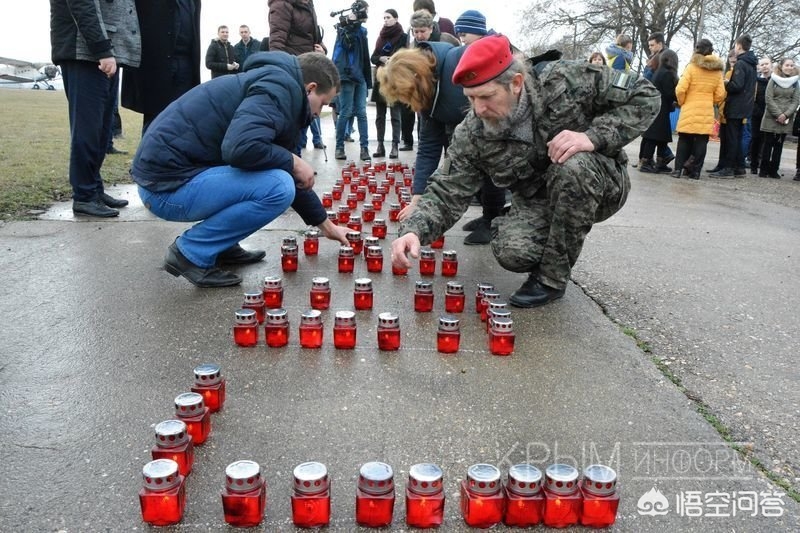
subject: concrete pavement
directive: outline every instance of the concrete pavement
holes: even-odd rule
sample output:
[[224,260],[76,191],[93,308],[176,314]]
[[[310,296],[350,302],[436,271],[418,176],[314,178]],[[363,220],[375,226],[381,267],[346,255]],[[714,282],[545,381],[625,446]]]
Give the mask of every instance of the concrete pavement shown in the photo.
[[[511,310],[518,342],[513,357],[490,356],[481,323],[471,311],[461,316],[462,346],[459,354],[444,356],[435,350],[436,318],[442,312],[445,278],[435,276],[435,313],[415,314],[411,296],[416,275],[392,277],[387,261],[382,274],[374,275],[375,310],[357,312],[359,344],[354,351],[334,350],[330,335],[334,310],[351,308],[353,279],[367,272],[362,261],[351,276],[336,273],[336,244],[324,241],[318,258],[303,257],[297,274],[281,274],[278,255],[281,238],[305,228],[291,211],[244,242],[244,246],[269,250],[265,262],[240,269],[245,281],[241,287],[203,291],[160,270],[164,250],[185,225],[156,220],[142,208],[131,185],[113,191],[133,201],[118,220],[74,220],[67,204],[57,205],[39,220],[0,226],[0,264],[5,275],[0,290],[0,411],[1,457],[7,472],[0,479],[0,531],[121,531],[141,528],[137,495],[156,423],[171,418],[173,397],[191,387],[193,366],[208,361],[220,363],[229,385],[225,409],[213,416],[210,441],[196,449],[195,470],[188,479],[186,516],[179,530],[225,530],[219,495],[226,465],[240,458],[259,461],[268,484],[264,531],[292,530],[289,500],[292,467],[308,459],[326,463],[332,477],[333,531],[355,531],[354,494],[359,464],[376,459],[393,465],[398,489],[393,530],[405,530],[402,492],[410,465],[435,461],[444,469],[447,497],[445,531],[467,530],[458,512],[458,484],[472,463],[491,462],[505,472],[510,464],[529,461],[542,468],[557,461],[581,468],[598,461],[618,471],[622,499],[614,531],[787,531],[800,529],[799,505],[730,447],[682,394],[611,318],[635,329],[715,414],[770,467],[775,459],[782,472],[796,467],[797,371],[790,358],[798,336],[793,312],[798,298],[796,271],[797,205],[786,205],[800,183],[756,179],[692,183],[633,172],[634,192],[622,212],[592,231],[565,298],[538,310]],[[244,289],[257,287],[268,274],[283,275],[291,328],[288,348],[236,348],[229,332]],[[460,281],[491,280],[506,298],[524,279],[498,268],[487,247],[466,247],[460,225],[446,233],[446,247],[458,251]],[[301,350],[296,342],[300,311],[306,309],[312,276],[330,276],[334,303],[325,314],[325,343],[321,350]],[[375,336],[377,314],[389,310],[399,312],[403,345],[399,352],[378,352]],[[319,169],[318,192],[329,190],[339,170],[330,138],[328,164],[317,149],[306,154]],[[670,504],[664,516],[642,515],[637,504],[653,488]],[[752,431],[737,432],[736,420],[746,421]],[[479,214],[474,206],[463,220]],[[351,158],[358,146],[347,144]],[[389,239],[382,244],[387,259]]]

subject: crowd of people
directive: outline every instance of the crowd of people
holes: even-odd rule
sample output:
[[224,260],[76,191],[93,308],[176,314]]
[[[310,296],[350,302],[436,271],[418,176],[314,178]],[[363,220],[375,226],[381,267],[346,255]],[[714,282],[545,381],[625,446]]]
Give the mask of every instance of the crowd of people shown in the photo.
[[[124,67],[121,105],[143,114],[143,136],[130,170],[146,209],[166,221],[197,222],[168,246],[164,269],[202,288],[238,285],[243,278],[224,266],[261,262],[266,252],[242,248],[240,242],[291,207],[329,239],[347,245],[346,230],[329,220],[314,187],[316,171],[303,157],[309,127],[314,148],[325,149],[318,115],[325,104],[335,109],[335,160],[349,159],[345,143],[357,128],[360,160],[387,156],[386,112],[391,130],[388,158],[414,149],[415,129],[417,142],[412,202],[400,212],[400,235],[392,244],[392,263],[406,268],[420,250],[458,222],[472,201],[479,197],[483,215],[465,225],[465,244],[489,244],[500,266],[528,277],[509,299],[517,307],[537,307],[562,297],[591,225],[614,215],[625,203],[630,186],[624,146],[641,136],[638,170],[698,179],[715,122],[721,123],[721,156],[714,177],[737,177],[744,174],[746,153],[753,173],[777,179],[785,135],[792,132],[800,97],[797,70],[792,59],[756,59],[749,35],[737,38],[727,73],[708,39],[698,40],[690,63],[683,69],[659,32],[648,37],[649,56],[642,76],[633,71],[633,39],[622,34],[603,53],[595,52],[585,61],[558,61],[559,54],[527,59],[506,37],[487,27],[483,13],[468,9],[453,22],[437,13],[433,0],[415,0],[407,31],[393,8],[383,10],[383,26],[371,49],[366,27],[369,3],[359,0],[340,16],[329,58],[312,0],[268,0],[269,37],[256,39],[246,24],[239,27],[240,42],[231,44],[227,26],[219,26],[204,58],[213,80],[200,85],[200,1],[125,0],[100,3],[99,10],[64,0],[52,0],[53,60],[62,66],[71,122],[70,178],[76,215],[114,217],[127,202],[106,195],[100,172],[108,141],[120,66]],[[371,153],[366,107],[370,87],[376,108],[377,145]],[[673,154],[670,113],[680,108],[677,148]],[[117,32],[106,31],[105,20],[117,20]],[[746,125],[752,133],[748,147],[742,144]]]

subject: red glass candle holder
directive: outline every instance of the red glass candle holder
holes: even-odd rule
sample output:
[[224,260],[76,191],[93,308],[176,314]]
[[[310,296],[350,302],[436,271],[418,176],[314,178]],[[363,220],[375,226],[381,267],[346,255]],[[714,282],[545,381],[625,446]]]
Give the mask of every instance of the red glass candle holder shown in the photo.
[[430,244],[430,247],[434,249],[439,249],[443,248],[445,240],[445,239],[444,235],[441,235],[435,240]]
[[459,319],[454,317],[445,315],[440,317],[439,320],[437,335],[437,350],[441,353],[454,353],[458,352],[460,343],[460,334]]
[[323,207],[327,210],[332,208],[333,204],[333,198],[331,192],[327,192],[323,194],[321,202]]
[[429,276],[434,276],[436,267],[436,262],[435,251],[428,249],[423,249],[420,251],[419,268],[420,275]]
[[203,396],[205,404],[213,414],[222,409],[225,401],[226,385],[225,379],[221,374],[221,369],[219,365],[211,363],[206,363],[195,367],[193,371],[195,383],[190,390]]
[[359,231],[351,231],[346,233],[346,238],[353,250],[354,255],[357,256],[361,254],[363,250],[363,237]]
[[344,184],[350,184],[352,181],[353,174],[351,170],[348,168],[343,168],[341,172],[341,176]]
[[[310,305],[312,309],[321,310],[325,310],[329,308],[331,299],[331,293],[330,282],[327,277],[314,277],[312,280],[312,286],[310,292]],[[342,249],[347,248],[352,254],[352,250],[349,247],[343,246]],[[341,252],[340,250],[340,267],[341,265]]]
[[440,526],[443,522],[444,514],[445,496],[443,488],[442,471],[437,465],[426,463],[412,465],[409,470],[409,477],[406,489],[406,522],[408,526],[420,528],[432,528]]
[[445,311],[448,313],[459,313],[463,312],[465,304],[465,297],[463,285],[460,282],[450,281],[446,283],[445,302]]
[[168,420],[160,423],[155,426],[155,444],[151,450],[151,455],[153,460],[162,459],[169,459],[176,462],[180,474],[187,477],[191,472],[194,459],[194,447],[191,437],[188,432],[186,424],[179,420]]
[[582,512],[580,521],[582,525],[595,528],[605,528],[611,526],[615,521],[619,504],[619,495],[617,491],[617,479],[616,472],[608,466],[595,464],[585,467],[583,475],[583,480],[580,486],[583,500]]
[[359,475],[356,496],[356,521],[359,525],[367,527],[382,527],[389,526],[392,521],[395,496],[392,467],[387,464],[379,462],[370,462],[362,465]]
[[460,492],[461,496],[461,512],[465,522],[470,526],[480,528],[489,528],[501,522],[504,514],[505,501],[500,480],[500,472],[496,467],[486,464],[477,464],[469,467],[466,479],[461,482]]
[[544,495],[545,503],[543,521],[546,526],[551,527],[562,528],[578,524],[582,510],[582,496],[578,488],[578,472],[574,467],[563,464],[556,464],[548,466],[545,473]]
[[389,312],[379,313],[378,320],[378,326],[377,330],[378,344],[379,349],[385,351],[394,351],[399,350],[401,341],[399,318],[397,314]]
[[337,217],[339,225],[346,225],[349,220],[350,216],[350,211],[347,205],[340,205],[337,209]]
[[394,186],[396,182],[396,178],[395,173],[393,168],[391,169],[387,169],[386,174],[386,179],[388,183],[390,186]]
[[326,213],[328,219],[332,224],[337,225],[338,225],[338,216],[336,211],[328,210]]
[[[369,178],[367,184],[368,188],[368,192],[371,194],[376,194],[377,192],[377,180],[373,177]],[[380,210],[379,206],[376,210]]]
[[268,276],[264,278],[263,288],[262,290],[265,309],[280,308],[283,304],[283,297],[284,293],[282,285],[282,278],[277,276]]
[[366,261],[368,256],[369,246],[376,246],[380,247],[380,240],[376,237],[370,235],[364,237],[364,257]]
[[489,333],[489,346],[490,352],[494,355],[503,356],[512,355],[514,348],[515,336],[513,330],[513,321],[509,318],[497,318],[492,320]]
[[204,405],[203,396],[197,393],[190,392],[180,394],[174,399],[175,407],[175,414],[178,419],[186,424],[187,428],[187,432],[191,435],[193,444],[197,446],[202,445],[207,439],[211,431],[211,423],[210,410]]
[[398,218],[401,207],[399,203],[391,203],[389,206],[388,217],[389,215],[389,221],[396,222],[398,221]]
[[233,335],[234,341],[238,346],[247,347],[251,347],[256,345],[258,341],[258,325],[255,311],[251,309],[240,309],[235,312],[235,323],[233,327]]
[[368,204],[364,204],[361,211],[361,215],[363,222],[373,222],[375,219],[375,211],[372,206]]
[[283,308],[271,309],[267,311],[265,330],[265,341],[267,346],[274,348],[287,346],[289,337],[289,324],[287,311]]
[[324,527],[329,524],[331,512],[330,485],[327,469],[322,463],[314,462],[307,462],[299,465],[293,470],[294,485],[291,499],[293,524],[299,527],[308,528]]
[[542,491],[542,474],[539,469],[527,464],[518,464],[509,468],[508,476],[505,488],[506,500],[506,508],[504,520],[505,525],[517,527],[528,527],[536,525],[542,521],[544,509],[544,495]]
[[356,209],[358,204],[357,195],[356,193],[348,193],[347,197],[346,198],[346,203],[349,210],[354,210]]
[[296,272],[298,268],[298,250],[297,246],[287,245],[282,245],[281,250],[281,264],[283,272]]
[[381,218],[375,218],[372,225],[372,235],[380,239],[385,239],[387,234],[387,230],[386,221]]
[[242,309],[251,309],[255,311],[258,324],[262,324],[264,321],[264,317],[265,309],[263,295],[263,291],[249,291],[244,293],[244,297],[242,305]]
[[369,278],[357,278],[354,283],[354,306],[356,310],[370,310],[373,306],[373,293],[372,280]]
[[332,188],[331,195],[332,193],[332,199],[335,201],[340,201],[342,197],[343,191],[343,186],[341,185],[334,185]]
[[301,347],[314,349],[322,347],[323,335],[323,327],[321,311],[312,309],[306,311],[301,314],[301,319],[299,329],[299,340]]
[[317,255],[319,250],[319,240],[320,232],[315,227],[306,231],[305,233],[303,246],[305,255]]
[[449,277],[456,277],[458,270],[458,263],[457,252],[453,250],[442,251],[442,257],[441,270],[442,276]]
[[186,506],[185,485],[185,479],[179,472],[178,464],[174,461],[167,459],[159,459],[147,463],[143,468],[143,486],[139,492],[139,497],[143,521],[151,525],[160,526],[174,525],[181,521]]
[[[358,202],[363,202],[366,198],[368,191],[367,187],[362,185],[358,185],[356,192]],[[367,204],[363,207],[369,206],[370,209],[373,209],[371,204]]]
[[344,245],[340,247],[338,258],[338,271],[341,273],[352,273],[354,269],[354,250],[352,246]]
[[433,308],[434,295],[432,283],[427,281],[419,280],[415,282],[414,305],[415,312],[431,312]]
[[371,246],[366,249],[366,258],[367,268],[368,272],[376,273],[382,271],[383,263],[383,257],[382,250],[380,246]]
[[242,460],[229,464],[225,470],[226,482],[225,487],[221,495],[225,522],[236,527],[251,527],[259,525],[263,519],[266,500],[266,491],[265,482],[262,477],[260,466],[254,461]]
[[488,283],[478,282],[475,297],[475,309],[477,314],[481,314],[483,303],[483,298],[484,292],[494,290],[494,285]]
[[382,195],[381,196],[382,202],[386,202],[386,197],[389,193],[390,189],[387,182],[383,181],[381,181],[378,185],[376,192],[376,194]]
[[360,215],[355,215],[351,214],[349,222],[347,223],[347,227],[353,231],[357,232],[361,232],[363,228],[362,219]]
[[493,290],[488,290],[483,292],[483,298],[481,304],[480,320],[483,322],[487,321],[488,315],[488,309],[491,301],[500,300],[500,293]]
[[336,349],[354,349],[356,344],[357,328],[355,318],[355,313],[351,311],[336,311],[334,321],[333,335],[334,345]]
[[381,211],[383,203],[383,196],[377,193],[373,193],[371,196],[371,203],[375,211]]
[[407,275],[408,271],[408,269],[404,267],[398,266],[393,263],[392,266],[392,274],[398,276],[403,275]]
[[502,309],[498,308],[492,309],[491,306],[488,312],[488,318],[486,324],[486,328],[487,334],[491,332],[491,328],[494,320],[498,318],[511,319],[511,311],[508,309]]

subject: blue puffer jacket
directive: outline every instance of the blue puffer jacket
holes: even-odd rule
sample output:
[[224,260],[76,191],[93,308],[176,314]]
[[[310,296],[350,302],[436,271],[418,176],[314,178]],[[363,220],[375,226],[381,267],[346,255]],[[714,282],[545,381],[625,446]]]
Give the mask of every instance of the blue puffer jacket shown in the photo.
[[436,57],[437,83],[436,90],[431,108],[420,112],[423,118],[421,126],[415,166],[416,170],[411,194],[418,195],[424,192],[428,179],[438,167],[443,150],[449,145],[450,136],[457,125],[462,122],[470,108],[468,99],[464,96],[462,87],[452,82],[452,75],[467,46],[455,47],[449,43],[437,42],[417,42],[417,47],[431,50]]
[[[244,72],[236,75],[219,77],[194,88],[169,105],[153,122],[142,139],[132,164],[131,175],[136,183],[153,192],[174,191],[208,168],[226,165],[248,170],[280,169],[290,173],[293,169],[293,150],[298,144],[301,129],[310,124],[311,116],[301,70],[297,58],[284,52],[260,52],[250,56],[244,66]],[[325,211],[314,191],[297,189],[293,207],[309,225],[320,225],[326,218]]]

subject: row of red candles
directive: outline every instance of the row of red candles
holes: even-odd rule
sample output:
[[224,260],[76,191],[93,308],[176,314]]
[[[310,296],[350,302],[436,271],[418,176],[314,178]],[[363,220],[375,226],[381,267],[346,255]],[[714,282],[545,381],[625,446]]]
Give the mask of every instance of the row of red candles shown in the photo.
[[[563,527],[580,523],[592,527],[606,527],[614,523],[619,501],[614,470],[602,465],[591,465],[584,470],[582,482],[578,478],[578,472],[573,466],[558,464],[547,467],[544,478],[537,468],[527,464],[514,465],[509,469],[506,484],[502,484],[500,471],[491,464],[475,464],[468,469],[466,478],[460,485],[462,516],[468,525],[485,529],[503,521],[506,525],[525,527],[543,523],[548,526]],[[210,413],[221,410],[225,401],[225,380],[218,365],[204,364],[195,368],[195,384],[191,392],[176,396],[176,419],[162,422],[155,427],[156,444],[151,451],[153,460],[143,467],[143,486],[139,494],[143,521],[156,526],[180,523],[186,506],[185,478],[193,471],[194,445],[204,444],[211,431]],[[249,527],[258,525],[263,519],[266,502],[266,485],[257,462],[245,460],[232,463],[226,469],[226,483],[222,495],[224,520],[233,526]],[[317,462],[307,462],[294,468],[294,491],[291,499],[293,522],[300,527],[322,527],[330,522],[330,482],[326,466]],[[368,462],[360,468],[356,501],[356,520],[361,526],[384,527],[392,523],[395,496],[392,467],[382,462]],[[436,527],[442,524],[444,516],[443,474],[438,466],[426,462],[411,466],[406,491],[406,523],[413,527]]]
[[[243,347],[257,346],[259,339],[259,325],[264,323],[264,339],[267,346],[275,348],[286,346],[289,341],[289,327],[288,312],[283,307],[283,289],[281,277],[267,276],[262,291],[245,292],[242,308],[236,311],[233,338],[236,344]],[[513,330],[513,322],[506,304],[491,284],[480,283],[477,287],[475,298],[475,309],[486,326],[489,350],[494,355],[509,355],[513,352],[515,336]],[[299,341],[301,347],[314,349],[323,346],[323,323],[321,311],[329,309],[331,298],[329,278],[317,277],[312,280],[310,295],[311,309],[300,314]],[[357,328],[355,311],[341,310],[334,314],[333,339],[334,347],[338,349],[353,349],[356,345]],[[378,315],[377,339],[379,350],[392,351],[400,349],[401,337],[399,318],[398,314],[386,312]],[[460,320],[449,314],[438,317],[437,350],[442,353],[456,353],[460,346]],[[465,299],[463,284],[451,280],[447,285],[445,296],[445,313],[460,313],[464,311]],[[357,311],[373,309],[372,281],[368,278],[355,279],[354,298],[354,307]],[[416,312],[432,312],[434,299],[433,287],[430,282],[420,280],[415,283],[414,306]]]

